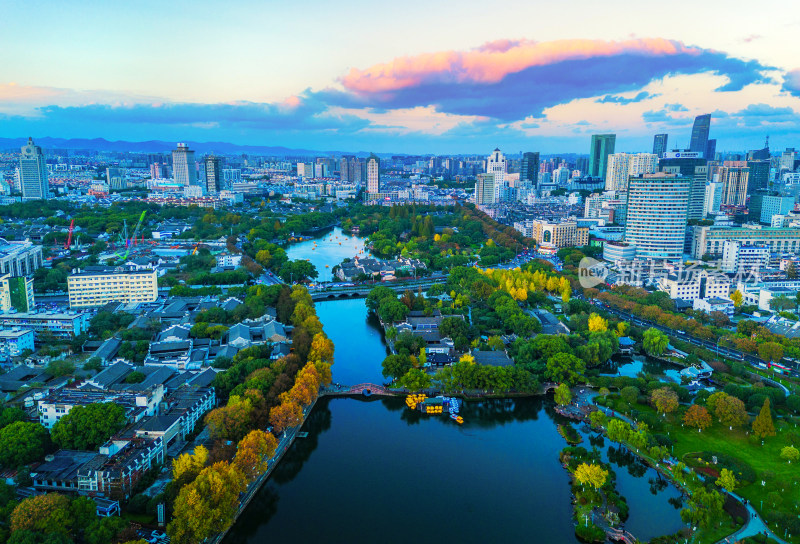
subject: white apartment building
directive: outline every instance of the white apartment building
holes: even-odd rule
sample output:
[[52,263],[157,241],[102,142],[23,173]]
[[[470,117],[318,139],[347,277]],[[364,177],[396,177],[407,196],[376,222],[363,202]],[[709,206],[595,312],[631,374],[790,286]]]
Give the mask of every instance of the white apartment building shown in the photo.
[[720,207],[722,194],[723,184],[719,182],[709,182],[706,184],[703,215],[706,216],[710,214],[715,214],[720,211]]
[[658,289],[668,293],[670,298],[691,301],[703,298],[729,298],[731,283],[727,276],[720,274],[710,274],[702,269],[701,271],[685,272],[673,274],[658,278],[657,283]]
[[377,156],[373,154],[366,160],[366,170],[367,192],[371,194],[375,194],[380,193],[380,160]]
[[751,245],[735,240],[726,240],[723,244],[723,256],[721,266],[722,270],[727,273],[740,274],[758,273],[765,268],[766,268],[769,262],[770,252],[768,247],[764,245]]
[[136,303],[154,302],[158,296],[157,273],[155,269],[147,270],[105,269],[107,270],[82,272],[68,276],[68,294],[70,307],[75,308],[101,306],[109,302]]
[[605,186],[605,190],[623,191],[627,190],[629,176],[637,176],[643,174],[650,174],[655,173],[658,169],[658,155],[645,153],[632,154],[622,153],[615,153],[608,156],[608,163],[606,175]]

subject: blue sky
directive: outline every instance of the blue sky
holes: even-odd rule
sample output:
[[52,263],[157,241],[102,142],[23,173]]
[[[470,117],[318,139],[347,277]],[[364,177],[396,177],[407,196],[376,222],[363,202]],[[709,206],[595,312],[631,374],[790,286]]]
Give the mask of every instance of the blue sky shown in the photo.
[[292,2],[51,2],[35,1],[24,3],[3,2],[0,33],[0,136],[102,137],[113,140],[195,140],[336,150],[424,153],[480,153],[498,146],[508,151],[587,152],[591,133],[616,131],[619,151],[649,150],[653,133],[670,133],[670,146],[686,146],[693,116],[713,112],[711,136],[719,139],[717,150],[759,148],[768,133],[774,149],[800,145],[800,66],[795,54],[800,14],[792,0],[774,1],[761,10],[733,9],[729,1],[671,2],[592,1],[544,2],[405,1],[401,3],[296,1]]

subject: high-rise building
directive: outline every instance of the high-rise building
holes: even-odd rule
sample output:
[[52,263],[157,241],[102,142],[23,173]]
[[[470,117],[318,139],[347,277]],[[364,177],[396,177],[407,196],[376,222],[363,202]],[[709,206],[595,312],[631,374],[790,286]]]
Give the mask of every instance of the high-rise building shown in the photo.
[[708,139],[709,135],[711,119],[711,114],[704,114],[696,117],[693,125],[689,149],[690,151],[705,154],[707,150]]
[[495,201],[499,201],[500,197],[503,192],[503,188],[506,184],[507,164],[507,160],[501,151],[497,148],[487,157],[486,166],[486,174],[493,174]]
[[154,302],[158,297],[157,274],[154,269],[140,270],[107,268],[96,271],[86,271],[73,274],[67,277],[69,303],[71,308],[88,307],[98,307],[110,302],[137,303]]
[[538,179],[539,165],[539,152],[525,152],[522,156],[520,170],[520,180],[523,185],[527,183],[535,185]]
[[605,180],[605,190],[623,191],[627,190],[628,178],[633,175],[655,173],[658,169],[658,156],[654,154],[641,153],[637,154],[615,153],[608,156],[608,165]]
[[125,188],[125,174],[123,168],[107,167],[106,170],[107,184],[110,189],[117,189],[117,190]]
[[380,159],[372,153],[366,162],[366,177],[367,193],[380,193]]
[[481,173],[477,175],[477,180],[475,186],[475,202],[476,206],[495,204],[495,186],[494,175],[492,174]]
[[680,151],[664,152],[663,158],[659,159],[659,170],[666,173],[679,174],[690,180],[690,194],[687,215],[687,220],[699,220],[704,218],[706,183],[708,176],[707,160],[703,156],[703,152]]
[[205,157],[204,161],[205,169],[205,182],[206,194],[211,195],[217,195],[222,189],[223,174],[222,173],[222,158],[210,155]]
[[720,208],[723,184],[719,182],[708,182],[706,185],[706,192],[704,202],[704,216],[710,214],[714,214],[720,211]]
[[747,194],[752,194],[757,191],[767,189],[769,184],[770,172],[771,165],[769,160],[748,160],[746,164],[750,171],[748,181]]
[[20,179],[20,187],[22,194],[22,198],[26,200],[33,200],[48,199],[49,187],[47,170],[44,155],[40,146],[36,146],[31,138],[29,138],[27,144],[21,148],[20,165],[19,171]]
[[364,180],[364,163],[361,162],[361,160],[355,157],[352,157],[349,162],[349,168],[348,172],[350,177],[349,181],[358,185],[362,184]]
[[705,156],[707,160],[711,161],[715,160],[717,139],[709,139],[706,145]]
[[630,177],[628,185],[627,217],[624,236],[625,242],[636,245],[636,258],[643,260],[680,260],[683,254],[690,190],[690,179],[678,174],[660,172]]
[[351,181],[350,168],[350,157],[346,156],[342,156],[340,160],[339,173],[340,171],[340,182],[347,182]]
[[787,148],[782,154],[780,161],[780,171],[793,171],[798,157],[797,151],[793,148]]
[[723,186],[721,201],[721,205],[732,206],[744,206],[746,202],[748,185],[750,170],[747,166],[747,162],[743,161],[724,161],[723,166],[718,169],[716,181],[722,182]]
[[173,173],[174,179],[179,185],[188,186],[197,184],[197,171],[195,159],[195,152],[189,149],[188,145],[184,143],[177,143],[177,149],[172,151]]
[[588,175],[589,163],[589,157],[578,157],[575,164],[575,168],[580,171],[581,175],[586,176]]
[[656,134],[654,137],[653,149],[652,153],[656,155],[660,158],[668,149],[668,134]]
[[592,135],[589,157],[589,161],[588,175],[592,177],[600,177],[605,178],[607,167],[607,156],[614,153],[616,134],[600,134],[598,135]]
[[13,310],[17,312],[26,312],[30,311],[35,307],[35,303],[33,287],[33,277],[29,278],[24,276],[12,276],[9,274],[3,274],[0,278],[0,311],[7,312]]

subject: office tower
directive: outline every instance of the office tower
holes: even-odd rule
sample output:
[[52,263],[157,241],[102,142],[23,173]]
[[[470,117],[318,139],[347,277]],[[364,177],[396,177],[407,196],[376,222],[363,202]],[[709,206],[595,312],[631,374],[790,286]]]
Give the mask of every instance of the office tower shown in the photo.
[[607,156],[614,153],[616,134],[601,134],[599,135],[592,135],[591,142],[589,161],[588,175],[592,177],[605,177],[607,169]]
[[699,220],[704,218],[706,181],[708,176],[707,160],[703,156],[703,152],[677,151],[665,152],[663,157],[659,161],[659,171],[668,173],[679,174],[690,180],[690,195],[687,214],[687,220]]
[[725,161],[718,171],[716,181],[720,181],[723,185],[721,201],[721,205],[730,206],[744,206],[746,202],[749,177],[750,170],[747,166],[747,162],[743,161]]
[[205,182],[206,194],[211,195],[217,195],[222,189],[223,174],[222,173],[222,158],[211,155],[205,157],[204,161],[205,167]]
[[589,157],[578,157],[576,160],[575,168],[580,171],[581,175],[585,176],[588,175],[589,161]]
[[660,158],[668,149],[668,134],[656,134],[654,137],[653,149],[652,153],[656,155]]
[[380,193],[380,159],[372,153],[366,162],[366,177],[367,193]]
[[21,148],[20,165],[19,171],[20,181],[20,187],[22,194],[22,198],[27,200],[48,199],[49,187],[47,170],[44,155],[40,146],[36,146],[31,138],[29,138],[27,144]]
[[477,180],[475,186],[475,202],[476,206],[494,204],[495,202],[495,182],[493,174],[482,173],[477,175]]
[[768,188],[770,175],[770,160],[748,160],[746,164],[749,169],[750,169],[748,181],[747,194],[751,194],[760,190],[765,190]]
[[705,156],[707,160],[711,161],[715,160],[717,139],[709,139],[706,145]]
[[177,149],[172,151],[173,172],[174,180],[179,184],[184,186],[197,185],[197,172],[195,160],[195,153],[188,148],[187,144],[183,143],[177,143]]
[[495,201],[499,201],[503,188],[506,184],[507,164],[507,160],[500,150],[497,148],[487,157],[486,166],[486,174],[493,174],[494,186],[494,197]]
[[654,154],[641,153],[635,154],[619,153],[615,153],[608,156],[608,165],[605,180],[605,190],[623,191],[627,190],[628,177],[635,175],[655,173],[658,169],[658,156]]
[[660,172],[652,174],[646,174],[630,177],[628,187],[627,216],[624,236],[625,242],[636,245],[636,258],[644,260],[680,260],[683,254],[691,180],[678,174]]
[[690,144],[690,151],[705,154],[707,150],[708,139],[711,119],[711,114],[705,114],[696,117],[694,123],[692,130]]
[[704,217],[710,214],[714,214],[719,212],[720,208],[723,184],[719,182],[708,182],[706,185],[705,201],[704,206]]
[[537,181],[539,169],[539,152],[527,152],[522,155],[520,170],[520,180],[524,186],[525,182],[535,185]]

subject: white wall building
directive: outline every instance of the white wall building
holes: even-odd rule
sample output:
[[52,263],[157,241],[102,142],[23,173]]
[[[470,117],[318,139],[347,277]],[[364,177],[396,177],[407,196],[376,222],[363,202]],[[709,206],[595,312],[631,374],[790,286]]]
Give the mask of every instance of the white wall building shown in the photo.
[[758,273],[765,268],[766,268],[769,262],[770,251],[768,247],[763,245],[753,245],[745,244],[740,241],[732,240],[726,240],[723,244],[723,256],[721,266],[722,270],[727,273],[740,274]]
[[506,177],[507,171],[507,160],[501,151],[496,148],[491,155],[487,156],[486,169],[486,174],[493,174],[494,186],[494,196],[495,202],[499,201],[501,197],[502,189],[507,183]]
[[28,200],[47,199],[49,195],[49,186],[47,169],[43,152],[41,147],[34,145],[32,138],[29,138],[27,144],[21,148],[20,165],[19,169],[20,187],[23,199]]

